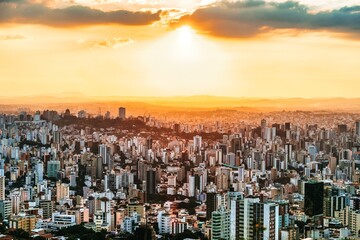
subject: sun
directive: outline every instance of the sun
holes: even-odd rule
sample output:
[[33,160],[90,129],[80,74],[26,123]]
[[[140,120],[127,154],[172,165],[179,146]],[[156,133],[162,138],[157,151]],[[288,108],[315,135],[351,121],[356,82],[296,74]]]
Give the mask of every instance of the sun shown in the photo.
[[178,40],[179,40],[181,44],[190,44],[192,42],[194,34],[194,30],[189,26],[186,25],[181,27],[176,30],[178,36]]
[[173,38],[174,45],[173,46],[173,55],[180,60],[187,60],[192,59],[196,57],[198,46],[198,37],[195,32],[190,26],[186,25],[185,25],[176,29],[171,36],[171,38]]

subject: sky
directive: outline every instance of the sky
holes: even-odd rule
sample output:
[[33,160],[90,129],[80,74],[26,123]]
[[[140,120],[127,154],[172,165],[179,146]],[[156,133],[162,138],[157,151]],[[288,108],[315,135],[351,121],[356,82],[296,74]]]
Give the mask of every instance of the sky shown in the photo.
[[175,96],[208,95],[240,97],[345,97],[352,98],[359,97],[360,81],[360,0],[297,0],[291,1],[271,0],[94,0],[0,0],[0,96],[17,96],[73,92],[94,96]]

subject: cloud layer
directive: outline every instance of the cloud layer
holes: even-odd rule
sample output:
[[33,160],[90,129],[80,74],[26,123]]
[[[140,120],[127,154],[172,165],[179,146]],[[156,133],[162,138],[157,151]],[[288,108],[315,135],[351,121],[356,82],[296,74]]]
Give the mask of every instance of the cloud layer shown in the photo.
[[131,39],[127,38],[122,38],[114,37],[114,38],[99,40],[101,41],[95,41],[91,42],[91,47],[96,48],[117,48],[122,47],[133,43],[135,42]]
[[[52,0],[0,0],[0,23],[26,23],[47,25],[55,27],[70,27],[111,24],[134,25],[148,25],[161,20],[163,24],[179,19],[174,25],[181,25],[188,24],[200,31],[214,36],[234,38],[251,37],[266,33],[290,29],[298,31],[309,30],[325,30],[353,34],[360,37],[360,5],[354,5],[326,11],[315,12],[305,5],[295,1],[263,0],[221,0],[217,1],[193,0],[192,6],[200,7],[191,14],[187,11],[173,8],[158,8],[159,10],[146,11],[134,10],[113,10],[109,11],[82,5],[77,5],[76,1],[68,1],[75,5],[65,5],[61,7],[49,3],[56,3]],[[174,1],[159,1],[140,1],[145,3],[157,6],[161,3],[174,5]],[[203,2],[215,3],[204,6]],[[138,5],[139,1],[134,1],[133,5]]]
[[325,11],[313,13],[304,5],[291,1],[281,3],[252,0],[233,2],[223,1],[213,6],[196,10],[193,14],[182,17],[177,24],[188,24],[199,30],[215,36],[236,38],[243,37],[252,37],[273,30],[285,29],[306,30],[326,30],[349,33],[360,34],[360,6],[343,7],[343,8],[330,11]]
[[0,35],[0,40],[17,40],[26,39],[26,37],[22,35]]
[[106,12],[98,9],[93,9],[89,7],[77,5],[64,8],[51,8],[42,4],[19,0],[0,0],[0,23],[24,23],[39,24],[60,27],[66,27],[90,25],[103,24],[143,25],[150,24],[160,19],[160,11],[155,13],[139,11],[135,12],[124,10],[119,10]]

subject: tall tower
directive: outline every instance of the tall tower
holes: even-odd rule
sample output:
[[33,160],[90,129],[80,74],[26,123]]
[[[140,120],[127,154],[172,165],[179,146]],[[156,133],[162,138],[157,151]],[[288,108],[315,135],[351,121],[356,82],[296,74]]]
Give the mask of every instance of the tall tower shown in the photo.
[[0,176],[0,200],[5,200],[5,178],[4,176]]
[[119,118],[123,120],[127,119],[126,118],[126,108],[122,107],[120,107],[119,110]]
[[259,239],[257,240],[268,239],[275,239],[273,240],[279,239],[278,232],[279,234],[279,205],[275,203],[271,203],[265,202],[267,203],[260,202],[262,203],[255,203],[254,206],[254,217],[255,223],[253,231],[253,235],[254,233],[253,239]]
[[260,198],[247,198],[243,199],[231,200],[231,218],[236,221],[230,225],[230,239],[254,239],[253,227],[255,224],[254,212],[255,204],[260,202]]
[[108,165],[110,161],[110,149],[106,144],[103,144],[99,145],[99,154],[102,158],[102,160],[104,165]]
[[146,190],[148,195],[151,194],[155,194],[156,186],[156,181],[155,183],[156,177],[156,171],[152,169],[151,169],[147,171],[146,178]]
[[355,123],[355,135],[359,137],[360,137],[360,120],[357,120]]
[[193,139],[194,145],[194,150],[195,152],[199,152],[201,148],[202,144],[202,137],[198,135],[196,135],[196,137],[195,135]]
[[189,187],[188,192],[188,196],[190,197],[194,197],[195,195],[195,176],[191,175],[189,175],[188,180]]
[[284,170],[287,170],[288,168],[288,166],[291,160],[292,149],[292,145],[290,143],[286,143],[288,144],[285,144],[285,157]]
[[230,235],[230,212],[223,206],[221,206],[218,211],[216,211],[212,212],[212,235],[211,240],[229,239]]
[[239,151],[243,149],[241,149],[242,145],[242,139],[240,138],[233,138],[231,141],[231,152],[235,153],[235,154]]
[[62,132],[58,131],[54,131],[53,134],[53,141],[54,143],[62,145],[63,141],[62,136]]
[[261,128],[265,128],[267,126],[267,122],[266,119],[262,119],[260,125],[261,123]]
[[261,123],[261,137],[264,138],[265,136],[265,129],[267,125],[267,121],[264,119],[262,119],[260,125]]
[[61,183],[61,181],[57,181],[59,182],[56,182],[56,201],[58,202],[63,199],[68,199],[69,197],[69,185],[64,183]]
[[38,161],[36,165],[37,181],[37,182],[41,182],[43,181],[44,169],[43,162],[39,161]]
[[213,212],[217,210],[216,207],[216,193],[210,192],[211,193],[206,193],[206,219],[209,220],[211,219],[212,215]]
[[310,181],[305,183],[305,197],[304,212],[311,217],[318,215],[322,215],[323,213],[324,190],[324,184],[325,183],[321,182]]

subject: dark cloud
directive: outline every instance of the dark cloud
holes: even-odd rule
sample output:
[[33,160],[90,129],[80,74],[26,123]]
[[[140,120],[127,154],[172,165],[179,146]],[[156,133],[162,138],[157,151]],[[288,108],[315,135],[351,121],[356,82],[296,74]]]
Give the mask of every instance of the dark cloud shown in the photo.
[[296,2],[291,1],[279,3],[260,1],[249,1],[229,2],[222,2],[216,5],[196,10],[192,15],[187,15],[181,18],[177,24],[187,24],[191,25],[199,30],[212,35],[224,37],[251,37],[273,30],[286,29],[309,30],[326,30],[359,34],[360,32],[360,6],[345,7],[331,11],[312,13],[307,7]]
[[32,3],[20,0],[0,0],[0,22],[4,22],[27,23],[48,25],[58,27],[66,27],[87,25],[106,24],[142,25],[150,24],[156,21],[160,20],[160,12],[155,13],[149,12],[136,12],[121,10],[107,12],[96,9],[94,9],[84,6],[72,6],[65,8],[54,9],[38,3]]

